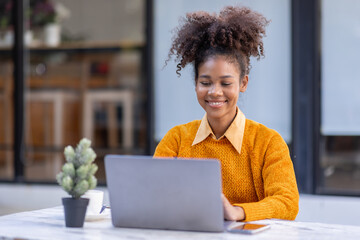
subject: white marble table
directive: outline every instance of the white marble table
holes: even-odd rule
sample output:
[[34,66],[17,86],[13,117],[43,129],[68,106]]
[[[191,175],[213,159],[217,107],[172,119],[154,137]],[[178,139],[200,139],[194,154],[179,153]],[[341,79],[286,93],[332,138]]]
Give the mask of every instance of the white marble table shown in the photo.
[[102,219],[95,221],[86,221],[83,228],[66,228],[64,224],[64,216],[62,207],[57,207],[53,208],[45,209],[35,211],[18,213],[0,217],[0,239],[87,239],[91,240],[100,239],[105,239],[110,240],[115,239],[142,240],[153,239],[160,240],[165,239],[169,240],[192,239],[216,240],[247,239],[332,239],[340,240],[347,239],[360,239],[360,227],[354,226],[337,225],[276,220],[268,220],[258,221],[258,223],[265,223],[271,225],[271,229],[254,235],[250,235],[226,233],[205,233],[176,231],[154,230],[119,228],[114,228],[111,222],[110,215]]

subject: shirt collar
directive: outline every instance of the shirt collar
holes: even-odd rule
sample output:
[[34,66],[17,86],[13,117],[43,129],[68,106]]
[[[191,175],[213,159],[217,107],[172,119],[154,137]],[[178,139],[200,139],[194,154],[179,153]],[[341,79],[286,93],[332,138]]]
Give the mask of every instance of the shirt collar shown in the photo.
[[[244,133],[245,127],[245,119],[246,121],[245,115],[241,112],[239,108],[237,108],[237,113],[235,118],[224,134],[224,135],[219,138],[220,139],[224,137],[226,137],[233,146],[237,151],[240,155],[241,152],[241,148],[243,140]],[[208,122],[207,118],[207,114],[205,113],[204,117],[202,119],[194,140],[192,144],[192,146],[193,146],[205,140],[209,135],[213,138],[216,139],[216,138]]]

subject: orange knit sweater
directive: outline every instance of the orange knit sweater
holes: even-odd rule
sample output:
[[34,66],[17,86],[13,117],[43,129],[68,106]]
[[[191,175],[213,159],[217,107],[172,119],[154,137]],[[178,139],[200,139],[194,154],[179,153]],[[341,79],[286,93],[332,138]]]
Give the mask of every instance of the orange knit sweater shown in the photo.
[[245,221],[250,221],[270,218],[274,218],[294,220],[298,212],[298,206],[299,196],[292,162],[289,155],[288,147],[280,135],[275,131],[268,128],[263,125],[251,120],[246,119],[244,136],[240,155],[225,137],[217,141],[209,136],[203,141],[193,146],[192,144],[200,124],[200,120],[196,120],[186,124],[177,126],[171,129],[164,137],[157,147],[155,152],[154,157],[173,157],[196,158],[215,158],[221,160],[223,193],[233,205],[243,207],[245,214]]

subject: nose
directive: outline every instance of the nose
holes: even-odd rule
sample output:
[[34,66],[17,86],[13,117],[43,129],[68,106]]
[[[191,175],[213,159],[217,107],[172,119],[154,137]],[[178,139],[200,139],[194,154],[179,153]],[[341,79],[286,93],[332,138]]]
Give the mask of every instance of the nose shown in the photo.
[[222,89],[220,85],[218,84],[213,84],[209,89],[208,94],[212,96],[221,96],[223,92],[222,93]]

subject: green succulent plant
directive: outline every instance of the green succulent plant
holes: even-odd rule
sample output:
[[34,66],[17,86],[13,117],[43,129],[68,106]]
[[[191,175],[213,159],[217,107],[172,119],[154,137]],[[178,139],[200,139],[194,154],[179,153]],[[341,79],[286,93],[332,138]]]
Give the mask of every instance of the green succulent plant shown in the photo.
[[74,198],[80,198],[84,193],[90,189],[94,189],[97,184],[97,180],[94,175],[98,169],[97,165],[93,163],[96,157],[94,150],[90,147],[92,142],[84,137],[79,143],[75,149],[71,146],[67,146],[64,150],[64,154],[66,161],[62,168],[61,172],[57,174],[56,179],[60,186],[70,195]]

